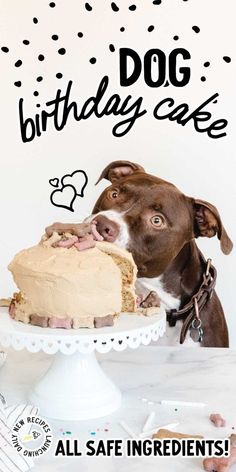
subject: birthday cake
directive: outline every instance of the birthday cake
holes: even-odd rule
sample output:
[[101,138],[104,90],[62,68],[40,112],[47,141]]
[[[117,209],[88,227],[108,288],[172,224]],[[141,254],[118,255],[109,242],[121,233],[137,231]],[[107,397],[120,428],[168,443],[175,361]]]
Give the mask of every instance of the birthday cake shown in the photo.
[[76,329],[82,327],[89,328],[113,325],[115,320],[121,312],[136,312],[136,297],[134,289],[137,270],[131,254],[112,243],[96,241],[95,246],[84,250],[79,250],[75,246],[69,247],[55,247],[43,239],[39,244],[18,253],[10,264],[9,269],[20,292],[15,294],[11,301],[9,309],[10,316],[16,320],[43,327]]

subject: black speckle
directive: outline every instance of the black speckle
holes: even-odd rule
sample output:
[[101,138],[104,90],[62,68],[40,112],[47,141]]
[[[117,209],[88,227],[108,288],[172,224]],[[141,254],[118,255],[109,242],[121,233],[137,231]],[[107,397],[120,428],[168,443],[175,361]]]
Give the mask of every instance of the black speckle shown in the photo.
[[135,6],[137,5],[132,4],[134,5],[129,6],[129,10],[131,11],[135,11],[137,7]]
[[118,12],[119,10],[119,8],[114,1],[113,3],[112,1],[111,6],[111,7],[114,12]]
[[115,48],[113,44],[111,44],[110,43],[109,48],[111,52],[115,52]]
[[30,43],[30,41],[28,40],[24,40],[22,41],[24,45],[29,45]]
[[88,61],[92,64],[95,64],[96,63],[96,59],[97,58],[93,57]]
[[58,35],[54,34],[54,36],[53,34],[51,38],[55,41],[59,39]]
[[123,28],[122,26],[120,29],[121,32],[124,32],[125,30],[124,26]]
[[58,52],[60,55],[64,55],[66,53],[66,49],[64,48],[60,48],[58,51]]
[[38,103],[37,105],[36,103],[36,107],[40,108],[38,107],[42,106]]
[[44,55],[40,54],[38,57],[39,62],[40,61],[44,61],[45,58]]
[[43,77],[42,76],[38,76],[36,79],[37,82],[41,82],[43,79]]
[[231,62],[231,58],[228,56],[224,56],[223,59],[226,63],[230,63]]
[[1,49],[4,53],[8,53],[9,52],[9,48],[7,47],[2,47]]
[[38,23],[38,20],[35,16],[33,19],[33,23],[36,24]]
[[154,26],[152,25],[150,25],[147,30],[149,31],[147,32],[152,32],[154,30]]
[[34,96],[38,96],[39,94],[39,92],[38,91],[34,91],[33,94]]
[[17,81],[13,83],[15,84],[14,85],[17,87],[21,87],[22,84],[21,81]]
[[53,8],[57,5],[53,2],[50,2],[49,5],[52,9]]
[[204,65],[204,67],[209,67],[210,66],[210,62],[206,61],[208,62],[206,62],[202,65]]
[[57,73],[56,76],[59,80],[60,79],[63,77],[63,74],[61,73]]
[[172,38],[176,41],[179,40],[179,36],[176,35]]
[[15,63],[15,67],[20,67],[22,65],[22,61],[20,60],[19,60]]
[[162,0],[153,0],[153,4],[156,5],[160,5]]
[[199,33],[200,32],[200,28],[197,26],[193,26],[192,29],[195,33]]
[[83,37],[83,33],[82,32],[78,32],[78,34],[77,34],[79,38],[82,38]]
[[92,8],[90,4],[89,3],[85,3],[85,7],[87,11],[92,11]]
[[202,82],[205,82],[206,81],[206,77],[204,76],[202,76],[201,79]]
[[212,102],[215,104],[219,101],[217,99]]

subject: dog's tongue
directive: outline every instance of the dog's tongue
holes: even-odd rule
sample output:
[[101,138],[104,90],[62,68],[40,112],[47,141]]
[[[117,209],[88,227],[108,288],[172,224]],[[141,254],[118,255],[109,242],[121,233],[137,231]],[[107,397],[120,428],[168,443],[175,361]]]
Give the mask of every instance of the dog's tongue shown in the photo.
[[104,239],[102,235],[100,235],[97,229],[97,222],[95,221],[93,221],[91,225],[91,232],[93,236],[96,241],[103,241]]

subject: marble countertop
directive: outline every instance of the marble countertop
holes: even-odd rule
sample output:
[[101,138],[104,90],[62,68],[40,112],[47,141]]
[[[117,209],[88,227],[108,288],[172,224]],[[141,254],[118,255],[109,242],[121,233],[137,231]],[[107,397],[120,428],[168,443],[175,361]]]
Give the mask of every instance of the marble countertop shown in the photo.
[[[161,347],[154,344],[134,350],[128,349],[122,352],[113,352],[98,356],[103,368],[124,394],[121,408],[110,416],[94,420],[76,422],[50,421],[53,431],[55,441],[65,438],[79,439],[81,444],[90,439],[98,439],[124,438],[128,437],[119,424],[119,420],[125,420],[135,433],[139,433],[149,412],[155,411],[156,415],[153,425],[179,422],[178,431],[189,433],[201,434],[209,438],[224,438],[236,431],[236,351],[231,349],[185,348],[173,348]],[[54,446],[48,453],[35,460],[34,472],[64,472],[68,469],[72,472],[86,472],[95,469],[99,472],[132,472],[155,471],[170,472],[189,471],[193,472],[202,470],[202,459],[194,458],[144,457],[140,458],[88,457],[54,457]],[[52,360],[51,356],[43,353],[31,354],[25,351],[16,352],[8,348],[7,361],[0,370],[0,390],[6,397],[8,404],[24,401],[31,386],[47,368]],[[159,404],[162,399],[204,402],[208,405],[203,408],[163,406]],[[224,428],[215,428],[209,420],[209,414],[220,412],[226,419],[228,425]],[[236,472],[236,465],[230,471]]]

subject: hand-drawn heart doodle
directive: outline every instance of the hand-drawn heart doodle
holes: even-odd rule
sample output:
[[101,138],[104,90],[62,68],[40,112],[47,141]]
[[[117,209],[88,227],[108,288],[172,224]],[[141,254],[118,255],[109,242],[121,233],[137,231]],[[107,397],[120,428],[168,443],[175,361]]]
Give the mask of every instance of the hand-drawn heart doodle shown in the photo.
[[62,189],[55,190],[51,193],[50,197],[51,203],[55,206],[67,209],[68,210],[74,212],[73,205],[74,202],[76,198],[76,189],[71,185],[66,185],[61,188]]
[[88,178],[86,173],[82,170],[77,170],[70,174],[66,174],[66,175],[62,177],[61,182],[63,186],[68,185],[72,185],[76,190],[77,197],[78,196],[83,197],[84,195],[84,190],[88,182]]
[[50,185],[54,187],[58,187],[59,185],[59,179],[57,178],[53,178],[55,179],[50,179],[49,182]]

